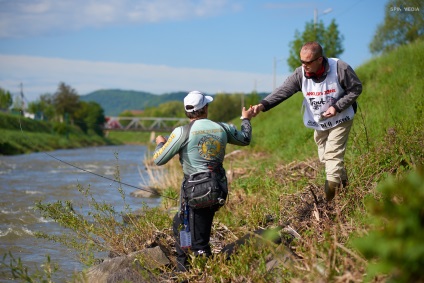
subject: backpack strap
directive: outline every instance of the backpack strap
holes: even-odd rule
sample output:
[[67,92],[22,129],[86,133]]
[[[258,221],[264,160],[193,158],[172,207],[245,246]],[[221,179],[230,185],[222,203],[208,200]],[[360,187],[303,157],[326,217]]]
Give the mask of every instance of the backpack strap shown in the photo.
[[183,142],[181,147],[180,150],[185,147],[188,143],[189,136],[190,132],[192,126],[196,120],[192,120],[189,124],[184,125],[182,129],[183,133],[182,135],[183,137]]
[[[188,124],[184,125],[182,131],[183,129],[183,135],[182,133],[183,138],[183,142],[181,148],[185,147],[187,145],[191,128],[194,123],[197,120],[193,120]],[[214,122],[218,124],[225,130],[225,128],[222,124],[221,122]]]
[[[194,121],[190,121],[190,123],[183,126],[182,131],[183,131],[182,135],[183,137],[183,142],[181,146],[179,151],[180,157],[181,159],[181,153],[183,148],[187,146],[190,132],[192,126],[196,120],[192,120]],[[186,197],[184,193],[184,189],[183,188],[185,181],[183,181],[181,185],[180,202],[181,208],[182,210],[180,211],[184,211],[184,210],[183,203],[184,205],[183,199],[186,199]],[[185,177],[184,179],[186,179],[186,174]]]
[[225,132],[225,128],[222,123],[222,122],[214,122],[220,125],[224,130]]

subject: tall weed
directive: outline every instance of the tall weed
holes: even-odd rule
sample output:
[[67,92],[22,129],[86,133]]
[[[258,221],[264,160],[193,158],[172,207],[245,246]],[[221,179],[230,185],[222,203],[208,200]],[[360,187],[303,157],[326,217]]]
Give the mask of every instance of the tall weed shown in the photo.
[[[108,252],[114,256],[125,255],[142,249],[149,246],[155,238],[166,238],[169,227],[171,227],[171,221],[167,213],[157,208],[150,208],[144,205],[140,210],[135,213],[125,203],[125,195],[120,184],[116,190],[121,194],[124,205],[124,211],[116,211],[113,205],[105,202],[106,201],[98,202],[95,197],[91,192],[90,187],[85,187],[78,185],[78,190],[81,194],[82,202],[77,206],[70,201],[59,201],[52,203],[37,203],[36,208],[44,218],[53,220],[70,232],[57,235],[49,235],[42,232],[37,232],[35,236],[42,238],[58,242],[73,249],[79,253],[80,261],[89,266],[95,262],[99,252]],[[118,184],[119,182],[119,167],[115,176]]]

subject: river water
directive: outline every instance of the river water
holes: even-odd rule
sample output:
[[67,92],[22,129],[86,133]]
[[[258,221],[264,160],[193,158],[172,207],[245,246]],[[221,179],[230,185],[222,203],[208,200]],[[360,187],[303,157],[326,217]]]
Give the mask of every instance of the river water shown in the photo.
[[[49,203],[63,201],[81,202],[82,196],[78,189],[78,183],[85,188],[90,186],[90,190],[96,200],[105,202],[112,205],[118,211],[122,211],[126,203],[133,211],[145,204],[153,208],[160,203],[160,198],[136,198],[129,195],[137,189],[123,185],[122,188],[125,193],[125,204],[118,189],[118,183],[88,173],[52,158],[45,153],[34,153],[24,155],[12,156],[0,156],[0,259],[10,251],[15,258],[20,258],[24,265],[28,266],[30,270],[41,269],[40,265],[46,261],[46,255],[50,256],[52,262],[58,263],[60,268],[54,278],[56,282],[71,281],[74,271],[81,271],[84,267],[77,261],[75,252],[59,244],[46,240],[34,237],[34,232],[40,231],[51,235],[63,233],[65,230],[56,223],[41,217],[39,212],[34,209],[36,202]],[[144,173],[143,159],[147,157],[146,146],[125,145],[123,146],[109,146],[67,150],[60,150],[49,152],[52,156],[83,169],[110,178],[114,180],[118,167],[121,181],[131,185],[138,186],[148,181],[148,176]],[[12,282],[6,273],[10,268],[0,268],[0,282]]]

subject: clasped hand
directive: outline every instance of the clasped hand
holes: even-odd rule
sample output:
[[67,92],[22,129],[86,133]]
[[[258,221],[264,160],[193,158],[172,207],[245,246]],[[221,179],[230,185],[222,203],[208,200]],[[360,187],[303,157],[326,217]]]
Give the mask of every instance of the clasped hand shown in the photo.
[[241,118],[244,119],[248,119],[250,120],[253,116],[253,109],[251,105],[246,111],[246,109],[244,106],[242,109],[242,113]]

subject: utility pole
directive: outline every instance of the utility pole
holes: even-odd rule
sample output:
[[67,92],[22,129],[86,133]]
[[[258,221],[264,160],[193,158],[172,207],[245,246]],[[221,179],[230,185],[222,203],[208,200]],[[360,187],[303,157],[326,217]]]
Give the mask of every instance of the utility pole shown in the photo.
[[25,106],[24,97],[23,88],[23,84],[21,81],[20,86],[20,91],[21,105],[22,111],[24,110]]
[[[315,8],[314,11],[314,30],[316,30],[316,26],[318,22],[318,9]],[[329,8],[325,10],[320,14],[323,15],[330,13],[332,10],[332,8]]]

